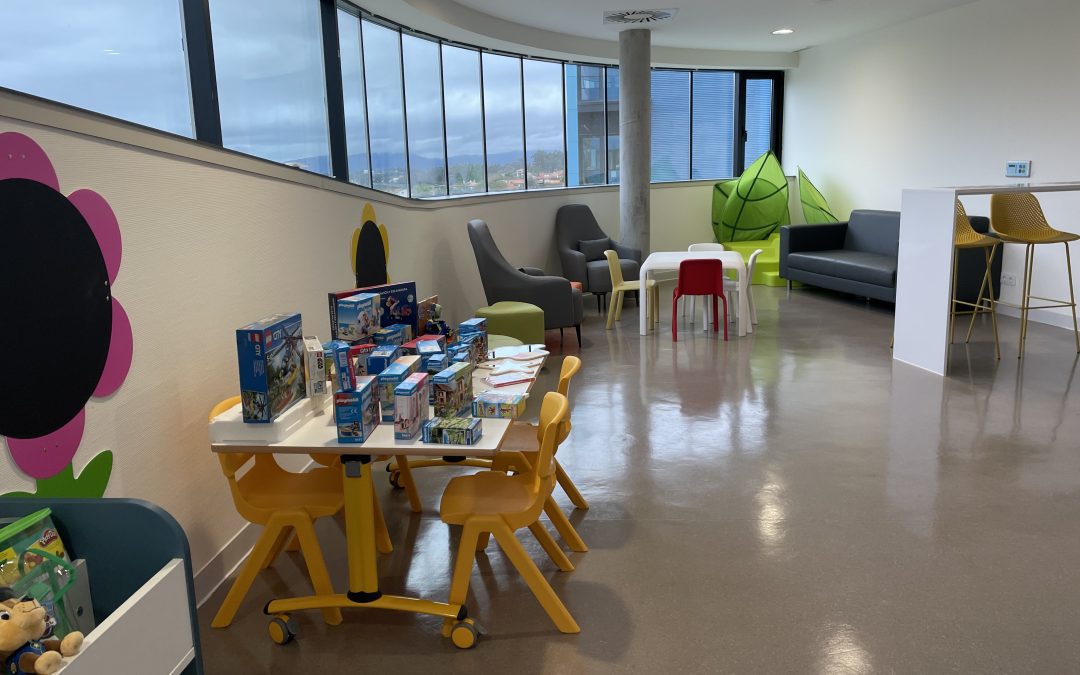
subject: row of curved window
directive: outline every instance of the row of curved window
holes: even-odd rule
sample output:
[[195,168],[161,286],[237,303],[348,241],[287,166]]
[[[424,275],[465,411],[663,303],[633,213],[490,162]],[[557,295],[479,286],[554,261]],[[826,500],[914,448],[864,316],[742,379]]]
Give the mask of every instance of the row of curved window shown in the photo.
[[[387,192],[418,198],[614,183],[619,181],[619,74],[618,67],[553,61],[477,49],[423,35],[369,15],[353,5],[325,0],[98,0],[91,4],[74,0],[8,0],[0,5],[0,24],[8,28],[0,45],[0,85]],[[729,178],[767,149],[779,150],[783,79],[777,72],[653,69],[651,76],[653,181]]]

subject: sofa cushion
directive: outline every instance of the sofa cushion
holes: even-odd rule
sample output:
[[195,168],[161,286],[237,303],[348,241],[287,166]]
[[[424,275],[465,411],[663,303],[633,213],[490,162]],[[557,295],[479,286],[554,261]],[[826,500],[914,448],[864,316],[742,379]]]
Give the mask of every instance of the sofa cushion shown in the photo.
[[897,258],[898,246],[900,222],[900,213],[896,211],[866,210],[853,210],[850,215],[844,241],[843,248],[847,250],[860,251]]
[[578,249],[585,257],[587,262],[605,260],[605,251],[613,248],[612,247],[610,238],[605,237],[600,239],[588,240],[582,240],[578,242]]
[[839,250],[829,250],[812,252],[790,253],[787,258],[787,264],[789,268],[866,283],[889,287],[895,286],[897,264],[896,258],[863,251]]

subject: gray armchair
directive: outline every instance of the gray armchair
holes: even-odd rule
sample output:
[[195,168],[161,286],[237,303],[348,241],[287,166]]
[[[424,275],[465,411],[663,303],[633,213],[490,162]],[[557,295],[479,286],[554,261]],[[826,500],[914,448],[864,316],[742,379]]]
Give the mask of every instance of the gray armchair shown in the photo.
[[616,251],[619,257],[624,280],[638,280],[642,256],[641,251],[622,245],[608,237],[599,226],[589,207],[581,204],[572,204],[559,207],[556,218],[556,230],[557,248],[566,278],[581,283],[584,291],[596,294],[599,305],[603,297],[612,290],[609,268],[601,246],[598,255],[593,251],[582,252],[581,242],[609,239],[610,246],[606,247]]
[[[560,336],[565,327],[574,326],[580,346],[581,337],[580,326],[583,316],[582,292],[572,287],[567,279],[560,277],[536,275],[514,268],[499,251],[484,220],[471,220],[468,224],[468,231],[488,304],[504,301],[524,302],[538,306],[544,311],[545,329],[560,328]],[[525,268],[532,272],[540,272],[533,268]]]

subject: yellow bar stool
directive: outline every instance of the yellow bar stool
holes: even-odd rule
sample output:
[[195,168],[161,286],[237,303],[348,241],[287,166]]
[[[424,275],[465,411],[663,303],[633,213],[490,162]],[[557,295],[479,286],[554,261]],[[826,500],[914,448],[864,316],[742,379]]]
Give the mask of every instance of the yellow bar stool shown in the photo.
[[[608,308],[606,328],[611,329],[614,321],[620,320],[624,297],[625,293],[639,291],[640,287],[639,281],[624,281],[621,266],[616,250],[606,250],[605,255],[608,262],[612,288],[612,296]],[[646,281],[647,294],[645,299],[647,316],[650,326],[658,322],[659,288],[655,280],[650,279]]]
[[958,254],[954,255],[952,270],[952,302],[950,306],[950,324],[949,328],[950,344],[952,343],[955,319],[958,314],[968,312],[957,312],[956,305],[970,306],[971,319],[966,336],[965,343],[970,342],[972,332],[977,316],[982,313],[990,313],[993,328],[996,358],[1000,359],[1000,350],[996,318],[995,300],[993,296],[992,265],[994,257],[1001,242],[997,239],[977,232],[973,228],[962,203],[957,199],[955,207],[955,227],[954,246],[957,250],[982,248],[984,252],[986,268],[974,303],[957,299],[956,294]]
[[[1018,358],[1022,358],[1024,354],[1029,314],[1030,310],[1057,307],[1070,307],[1072,311],[1077,352],[1080,353],[1080,331],[1077,327],[1076,307],[1072,276],[1069,243],[1080,239],[1080,235],[1057,230],[1049,225],[1038,201],[1032,193],[1017,193],[997,194],[991,195],[991,225],[1002,241],[1008,243],[1025,244],[1025,255],[1021,305],[1015,307],[1020,310],[1021,318]],[[1060,244],[1065,246],[1070,298],[1068,302],[1057,299],[1031,295],[1035,245]],[[1050,304],[1031,305],[1031,299],[1045,301]]]

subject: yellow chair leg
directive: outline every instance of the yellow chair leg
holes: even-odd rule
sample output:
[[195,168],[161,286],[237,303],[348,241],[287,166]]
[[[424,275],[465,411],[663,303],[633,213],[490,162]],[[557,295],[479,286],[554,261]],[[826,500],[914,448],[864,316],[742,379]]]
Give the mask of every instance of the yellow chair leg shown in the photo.
[[1071,267],[1071,256],[1068,242],[1064,243],[1066,251],[1067,271],[1069,283],[1071,309],[1074,326],[1074,336],[1077,352],[1080,353],[1080,329],[1078,325],[1076,313],[1076,305]]
[[393,552],[393,547],[383,513],[380,502],[377,495],[373,495],[373,513],[375,520],[376,544],[377,550],[381,553],[387,554]]
[[492,532],[501,547],[560,632],[567,633],[579,633],[580,628],[569,612],[550,586],[509,527],[503,525]]
[[[474,525],[467,522],[463,527],[460,542],[454,564],[448,602],[455,605],[464,605],[468,591],[474,560],[474,552],[477,546],[477,538],[482,534],[488,534],[481,531]],[[449,637],[450,629],[455,621],[451,619],[445,619],[443,626],[443,636]]]
[[568,572],[574,570],[574,566],[567,556],[559,547],[555,540],[541,523],[538,521],[531,524],[528,528],[532,533],[552,561],[559,567],[561,571]]
[[1018,355],[1018,359],[1022,359],[1025,351],[1026,344],[1027,324],[1030,301],[1030,289],[1033,276],[1034,256],[1034,246],[1030,244],[1026,246],[1025,257],[1024,277],[1021,294],[1022,292],[1021,322]]
[[267,524],[245,562],[211,624],[212,628],[223,628],[230,625],[261,567],[261,564],[269,554],[273,545],[281,534],[285,524],[279,516],[273,516]]
[[615,303],[615,321],[621,321],[621,315],[625,294],[626,293],[619,291],[617,300]]
[[476,540],[476,544],[475,551],[480,552],[484,551],[488,547],[490,540],[490,534],[486,532],[480,532]]
[[613,291],[611,300],[608,305],[606,329],[610,330],[612,328],[615,317],[615,305],[617,304],[617,300],[621,297],[621,291]]
[[267,555],[260,565],[260,569],[268,569],[280,555],[285,548],[287,543],[291,544],[295,542],[291,527],[283,527],[269,551]]
[[299,540],[294,536],[288,539],[288,543],[284,550],[291,552],[296,552],[300,551],[300,547]]
[[587,552],[589,549],[552,496],[549,496],[544,505],[544,511],[548,516],[556,530],[571,549],[576,552]]
[[[322,552],[311,520],[305,519],[295,524],[300,547],[307,567],[308,573],[315,595],[328,597],[335,595]],[[329,625],[339,625],[342,621],[342,616],[339,608],[323,608],[322,612],[325,622]]]
[[556,458],[555,461],[557,483],[561,486],[575,507],[586,510],[590,507],[587,500],[583,497],[578,489]]
[[407,493],[412,512],[419,513],[422,511],[422,504],[412,476],[411,470],[407,456],[395,456],[395,461],[401,476],[401,481]]

